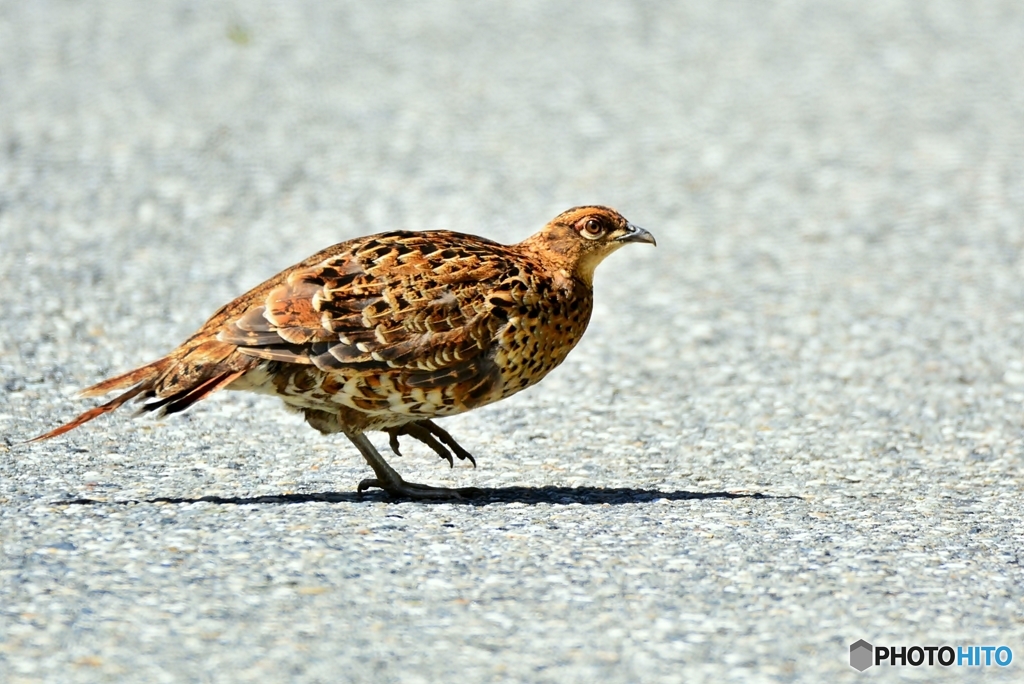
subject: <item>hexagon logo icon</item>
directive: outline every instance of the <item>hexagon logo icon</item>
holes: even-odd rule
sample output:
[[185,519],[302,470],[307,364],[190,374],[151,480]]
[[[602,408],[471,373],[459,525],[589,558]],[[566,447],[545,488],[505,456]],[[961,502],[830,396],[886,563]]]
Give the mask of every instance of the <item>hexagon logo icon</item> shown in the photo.
[[865,640],[861,639],[850,645],[850,666],[859,671],[862,672],[873,665],[873,646]]

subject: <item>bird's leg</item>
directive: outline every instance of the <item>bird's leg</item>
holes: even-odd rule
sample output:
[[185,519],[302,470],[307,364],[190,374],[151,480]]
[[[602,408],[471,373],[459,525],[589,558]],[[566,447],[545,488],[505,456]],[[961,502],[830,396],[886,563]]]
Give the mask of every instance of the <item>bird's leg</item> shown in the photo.
[[389,496],[414,499],[459,499],[470,490],[465,490],[437,487],[404,481],[400,474],[388,464],[363,432],[345,432],[346,435],[358,449],[375,473],[376,477],[362,480],[358,486],[357,491],[361,492],[373,487],[383,489]]
[[[475,468],[476,464],[475,458],[466,450],[447,432],[431,421],[426,419],[384,430],[390,435],[389,445],[396,455],[400,455],[398,439],[398,435],[409,435],[422,442],[431,448],[442,458],[447,460],[452,468],[454,464],[452,454],[445,445],[450,448],[460,460],[469,460]],[[434,434],[440,439],[435,439]]]

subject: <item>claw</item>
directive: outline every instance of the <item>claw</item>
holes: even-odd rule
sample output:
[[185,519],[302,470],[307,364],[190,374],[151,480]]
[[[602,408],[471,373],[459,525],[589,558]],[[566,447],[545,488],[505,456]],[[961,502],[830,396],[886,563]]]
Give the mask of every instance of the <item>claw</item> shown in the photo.
[[399,444],[398,436],[399,434],[398,429],[388,430],[389,438],[389,445],[392,451],[398,456],[402,456],[399,449],[400,445]]
[[453,450],[460,460],[469,460],[475,468],[477,464],[472,454],[459,445],[455,439],[446,431],[438,426],[430,420],[423,420],[418,423],[435,435],[445,444]]

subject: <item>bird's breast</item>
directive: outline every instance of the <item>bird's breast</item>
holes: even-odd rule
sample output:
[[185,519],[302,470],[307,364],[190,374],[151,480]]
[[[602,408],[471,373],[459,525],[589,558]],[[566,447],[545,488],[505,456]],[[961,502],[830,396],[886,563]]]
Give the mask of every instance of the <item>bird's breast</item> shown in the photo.
[[592,296],[589,290],[580,289],[567,296],[553,296],[529,307],[522,307],[512,315],[500,335],[496,346],[495,361],[501,375],[502,399],[537,383],[562,362],[579,341],[588,325],[592,309]]

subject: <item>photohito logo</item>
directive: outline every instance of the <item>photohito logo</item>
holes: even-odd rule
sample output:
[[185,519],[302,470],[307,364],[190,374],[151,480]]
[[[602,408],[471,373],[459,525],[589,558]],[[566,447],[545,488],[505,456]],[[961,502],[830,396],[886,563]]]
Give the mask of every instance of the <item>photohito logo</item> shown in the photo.
[[1012,650],[1005,645],[995,646],[874,646],[865,640],[861,639],[850,645],[850,666],[861,672],[874,665],[907,666],[919,667],[923,665],[948,667],[952,666],[985,667],[994,665],[1004,667],[1009,666],[1013,658]]

